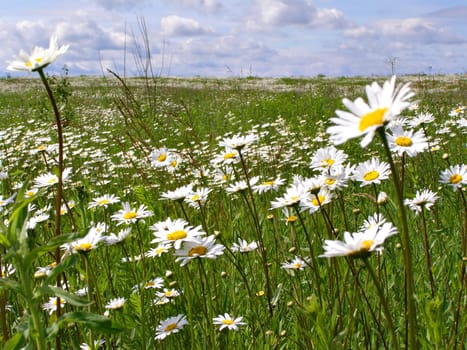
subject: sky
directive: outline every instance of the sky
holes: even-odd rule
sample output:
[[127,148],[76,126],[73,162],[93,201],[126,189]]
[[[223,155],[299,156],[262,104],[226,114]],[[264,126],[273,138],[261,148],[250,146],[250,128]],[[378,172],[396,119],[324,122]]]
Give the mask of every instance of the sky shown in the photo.
[[109,69],[121,75],[138,76],[146,74],[168,77],[247,77],[309,77],[319,75],[333,76],[425,74],[465,74],[467,70],[467,0],[184,0],[26,0],[16,1],[0,0],[0,38],[2,43],[0,76],[16,76],[28,73],[11,73],[6,70],[7,65],[22,49],[28,52],[35,46],[48,47],[50,35],[56,35],[60,44],[70,44],[69,50],[46,69],[52,74],[59,73],[66,64],[70,75],[107,75]]

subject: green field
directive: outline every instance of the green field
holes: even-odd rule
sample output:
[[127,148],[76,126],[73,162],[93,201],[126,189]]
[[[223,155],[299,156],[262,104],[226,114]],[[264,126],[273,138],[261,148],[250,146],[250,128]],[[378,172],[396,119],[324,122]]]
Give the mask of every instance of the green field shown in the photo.
[[[467,345],[467,161],[467,76],[397,76],[397,84],[409,83],[414,95],[398,119],[398,127],[415,132],[426,141],[413,156],[384,148],[383,138],[397,133],[385,124],[366,148],[360,146],[361,136],[336,145],[343,167],[333,166],[340,158],[319,157],[318,150],[331,148],[329,129],[337,110],[348,111],[342,99],[366,98],[365,87],[375,81],[382,86],[388,77],[317,78],[175,78],[69,77],[65,68],[62,75],[47,77],[61,117],[61,133],[43,83],[35,77],[0,79],[1,158],[0,237],[0,320],[2,349],[87,349],[177,349],[464,349]],[[391,225],[393,234],[376,247],[376,238],[360,241],[356,252],[330,258],[325,257],[325,241],[344,240],[344,233],[381,232]],[[377,174],[363,163],[377,160],[388,166]],[[436,197],[407,205],[424,190],[431,190]],[[59,194],[57,181],[60,167],[64,168],[63,193]],[[308,186],[299,201],[289,190]],[[405,147],[412,146],[411,134],[404,136]],[[62,163],[58,137],[63,136]]]

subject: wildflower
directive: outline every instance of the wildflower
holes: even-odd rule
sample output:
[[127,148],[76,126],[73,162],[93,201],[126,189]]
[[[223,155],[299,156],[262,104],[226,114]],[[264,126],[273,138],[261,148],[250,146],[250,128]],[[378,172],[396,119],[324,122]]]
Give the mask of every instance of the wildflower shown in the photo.
[[224,138],[223,140],[219,142],[219,146],[227,148],[234,149],[238,151],[242,150],[245,147],[250,145],[254,143],[258,140],[258,136],[254,134],[249,134],[244,136],[236,135],[232,137],[228,138]]
[[340,190],[347,186],[348,181],[351,175],[354,170],[354,167],[349,165],[347,166],[338,165],[334,166],[327,171],[323,172],[321,180],[325,187],[332,191]]
[[347,154],[341,150],[339,150],[333,146],[329,146],[327,147],[318,149],[312,157],[310,165],[311,169],[315,169],[323,171],[334,167],[342,165],[347,158]]
[[[39,188],[52,186],[58,183],[58,179],[57,175],[51,173],[47,173],[39,176],[34,180],[35,184],[35,187]],[[62,174],[62,182],[64,182],[68,177],[71,171],[71,168],[65,168]]]
[[34,272],[34,277],[37,278],[45,277],[50,275],[52,271],[57,265],[56,261],[44,267],[38,267],[35,273]]
[[224,315],[218,315],[217,317],[213,318],[213,324],[216,325],[220,325],[219,330],[220,331],[221,331],[226,328],[226,329],[231,330],[237,331],[239,326],[247,325],[246,324],[246,323],[242,321],[244,317],[239,317],[235,318],[231,317],[228,313],[224,313]]
[[173,254],[178,257],[176,258],[176,262],[181,261],[180,267],[186,265],[190,260],[198,258],[205,258],[214,259],[218,256],[223,254],[223,251],[225,247],[221,244],[215,244],[215,235],[211,235],[203,238],[194,238],[190,241],[186,241],[181,249],[178,250]]
[[392,134],[387,134],[388,143],[392,151],[397,153],[400,157],[404,152],[410,157],[414,157],[418,153],[422,152],[428,148],[428,144],[427,139],[424,135],[423,131],[419,130],[415,132],[413,130],[405,131],[399,127],[397,128],[391,129]]
[[466,107],[461,105],[458,105],[458,106],[451,110],[449,114],[448,115],[452,117],[457,117],[463,115],[465,111]]
[[27,54],[25,51],[21,50],[19,56],[16,60],[9,62],[7,69],[11,71],[26,71],[31,72],[39,70],[44,68],[54,61],[68,50],[69,45],[64,45],[59,48],[57,43],[57,39],[55,36],[51,36],[49,44],[49,48],[45,49],[37,46],[32,49],[31,54]]
[[211,160],[211,163],[215,166],[220,164],[224,165],[228,165],[238,163],[240,160],[240,155],[237,150],[229,148],[230,147],[225,147],[224,151],[214,157],[215,158]]
[[257,242],[253,241],[249,243],[247,241],[240,238],[238,239],[238,243],[233,243],[232,247],[231,248],[232,252],[236,252],[245,253],[253,251],[257,249],[259,247],[258,246]]
[[440,176],[440,182],[446,184],[450,185],[454,191],[457,189],[461,189],[463,185],[467,184],[467,167],[464,163],[460,165],[452,165],[447,169],[442,172]]
[[171,154],[167,159],[167,163],[166,168],[168,172],[172,174],[173,173],[178,169],[181,163],[182,158],[177,154]]
[[122,242],[128,237],[131,232],[131,228],[129,227],[124,229],[120,230],[118,234],[111,233],[109,236],[104,236],[100,239],[107,245],[114,245]]
[[92,226],[86,236],[73,242],[64,244],[60,247],[66,250],[70,253],[86,253],[91,251],[91,250],[96,248],[102,237],[102,233],[106,230],[106,225],[103,223],[99,223],[94,226]]
[[163,321],[161,321],[157,328],[156,333],[155,340],[161,340],[165,339],[168,335],[179,332],[185,325],[189,325],[185,315],[181,314],[176,315],[178,316],[171,317]]
[[284,193],[282,197],[277,198],[271,202],[271,209],[286,207],[291,207],[298,204],[303,197],[304,197],[306,193],[304,187],[298,184],[293,184],[288,188],[286,189],[286,193]]
[[64,215],[68,213],[68,211],[74,207],[75,205],[75,204],[74,200],[70,200],[70,201],[61,205],[60,214],[60,215]]
[[195,191],[195,190],[188,194],[186,198],[185,197],[185,202],[192,207],[199,209],[203,206],[204,206],[207,200],[208,196],[208,195],[212,190],[208,188],[199,188],[199,189]]
[[189,184],[189,185],[182,186],[172,191],[168,191],[161,194],[161,199],[166,199],[174,201],[182,201],[192,192],[193,188],[193,184]]
[[384,162],[380,162],[378,158],[373,158],[369,160],[359,164],[354,171],[353,178],[361,183],[361,187],[363,187],[372,184],[380,184],[382,180],[388,179],[390,172],[390,167],[388,163]]
[[14,198],[16,197],[16,193],[6,199],[3,198],[3,195],[0,195],[0,211],[2,211],[5,206],[9,204],[14,202]]
[[117,225],[134,223],[141,219],[152,216],[153,215],[152,211],[147,210],[145,205],[141,205],[137,210],[131,208],[129,202],[122,203],[123,208],[116,213],[111,216],[112,220],[118,221]]
[[411,103],[408,101],[414,94],[407,84],[396,88],[395,83],[396,78],[394,75],[390,80],[385,82],[381,88],[376,82],[366,86],[366,93],[368,100],[368,105],[361,97],[352,102],[344,97],[343,103],[351,112],[336,110],[337,117],[331,118],[331,122],[335,124],[327,129],[327,133],[330,134],[330,140],[335,144],[341,144],[352,138],[363,136],[360,146],[364,148],[371,142],[377,129],[385,125],[398,117],[403,110],[409,107]]
[[256,176],[252,178],[251,178],[249,183],[245,180],[241,180],[231,184],[226,188],[226,192],[230,194],[241,192],[247,190],[249,186],[252,187],[258,182],[259,178],[260,177]]
[[181,243],[187,241],[192,240],[199,236],[206,234],[201,230],[201,226],[193,227],[188,224],[185,220],[181,219],[176,219],[173,221],[169,218],[165,221],[159,222],[150,226],[150,230],[154,231],[153,233],[155,237],[150,243],[160,243],[173,245],[174,249],[180,249]]
[[158,257],[162,256],[162,254],[167,253],[171,247],[171,245],[169,244],[161,243],[155,248],[151,248],[145,255],[148,257],[153,257],[153,258],[157,256]]
[[415,128],[423,124],[428,124],[434,121],[435,119],[432,113],[420,113],[415,117],[411,119],[410,118],[409,125],[414,128]]
[[118,298],[111,299],[105,306],[105,309],[110,310],[115,310],[123,308],[124,304],[126,303],[126,299],[122,297]]
[[96,349],[105,344],[105,340],[101,339],[93,341],[93,347],[90,346],[86,343],[81,343],[80,346],[80,350],[89,350]]
[[331,202],[333,195],[331,191],[326,188],[321,188],[318,193],[314,194],[310,194],[304,197],[300,202],[300,207],[304,210],[308,210],[310,214],[311,214],[319,210],[322,206]]
[[5,263],[1,266],[0,273],[0,278],[10,277],[12,275],[16,272],[16,270],[14,266],[10,264],[6,263]]
[[37,194],[38,190],[38,188],[34,187],[32,187],[32,188],[25,191],[24,195],[26,198],[30,198]]
[[282,213],[283,213],[285,217],[285,221],[286,225],[291,224],[298,220],[298,216],[296,214],[295,210],[291,210],[289,207],[285,207],[282,209]]
[[101,207],[107,208],[110,204],[112,204],[120,202],[120,198],[112,194],[105,194],[105,195],[94,198],[93,199],[88,205],[88,208],[92,208]]
[[43,304],[42,307],[43,310],[48,311],[49,315],[51,315],[55,312],[57,308],[57,304],[61,304],[59,305],[62,306],[66,304],[66,302],[64,299],[57,297],[49,297],[49,301]]
[[325,244],[323,247],[326,252],[318,257],[331,257],[346,256],[358,258],[368,257],[372,251],[382,252],[382,245],[387,238],[397,233],[397,229],[390,223],[385,223],[380,226],[374,226],[368,229],[354,233],[344,232],[344,241],[336,240],[325,240]]
[[423,207],[428,210],[433,206],[438,198],[437,194],[428,189],[421,191],[417,191],[415,197],[410,200],[405,198],[404,203],[406,205],[413,211],[417,214],[421,212]]
[[169,164],[168,160],[170,155],[170,153],[166,147],[163,147],[152,151],[150,157],[151,155],[151,164],[157,168],[165,167]]
[[283,185],[286,181],[284,180],[279,177],[277,177],[277,178],[265,181],[261,183],[254,186],[253,185],[253,190],[258,193],[263,193],[269,191],[277,191],[279,187]]
[[303,259],[297,256],[295,256],[295,258],[290,262],[286,262],[282,263],[281,267],[285,269],[299,270],[303,270],[304,268],[308,266],[309,262],[309,258],[307,258]]

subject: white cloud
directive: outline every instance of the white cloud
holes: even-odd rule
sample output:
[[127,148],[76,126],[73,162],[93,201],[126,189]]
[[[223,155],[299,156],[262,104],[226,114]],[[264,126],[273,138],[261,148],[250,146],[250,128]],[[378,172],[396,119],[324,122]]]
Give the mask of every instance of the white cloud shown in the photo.
[[149,2],[148,0],[88,0],[89,2],[94,3],[108,10],[129,10],[134,9],[146,7],[144,6],[150,3]]
[[171,37],[174,36],[192,36],[210,34],[214,33],[214,30],[212,28],[206,27],[201,26],[198,21],[193,19],[172,15],[161,18],[161,28],[163,35]]
[[216,0],[164,0],[164,2],[168,3],[171,5],[180,5],[178,6],[188,7],[192,9],[199,9],[206,10],[210,12],[214,12],[222,8],[222,5]]
[[256,3],[252,11],[253,15],[248,18],[247,23],[248,27],[253,30],[260,30],[264,25],[273,28],[278,28],[288,26],[300,26],[312,28],[324,28],[329,29],[344,28],[350,25],[342,12],[334,8],[316,8],[310,0],[256,0]]

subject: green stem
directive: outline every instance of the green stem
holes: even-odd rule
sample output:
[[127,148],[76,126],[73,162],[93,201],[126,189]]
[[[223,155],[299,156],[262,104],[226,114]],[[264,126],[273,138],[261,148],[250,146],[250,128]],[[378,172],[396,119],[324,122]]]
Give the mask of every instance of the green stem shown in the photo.
[[362,258],[363,261],[376,287],[385,316],[391,334],[394,350],[400,350],[395,330],[387,301],[385,297],[377,276],[376,275],[371,265],[368,261],[368,258]]
[[385,128],[380,126],[378,133],[382,140],[383,144],[391,169],[394,187],[396,192],[399,215],[402,226],[401,239],[405,272],[406,297],[406,307],[407,311],[406,318],[408,322],[408,348],[413,350],[417,349],[416,337],[417,331],[417,319],[415,306],[414,283],[414,278],[412,268],[410,242],[407,217],[403,201],[403,197],[402,188],[399,179],[398,171],[394,163],[385,132]]

